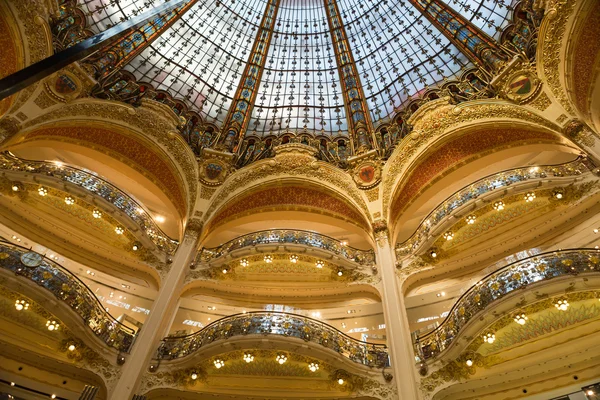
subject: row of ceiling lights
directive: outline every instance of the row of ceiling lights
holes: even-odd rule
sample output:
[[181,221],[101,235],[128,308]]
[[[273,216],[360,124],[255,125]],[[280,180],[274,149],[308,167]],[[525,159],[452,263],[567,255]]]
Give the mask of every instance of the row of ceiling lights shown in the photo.
[[[554,304],[557,309],[561,311],[567,311],[570,305],[567,299],[562,298],[557,300]],[[525,313],[520,312],[514,315],[513,319],[516,323],[520,325],[524,325],[528,322],[528,318]],[[496,338],[494,333],[488,332],[483,335],[484,343],[490,344],[494,343]],[[466,365],[470,367],[473,365],[473,360],[470,358],[466,360]]]
[[[505,203],[501,200],[500,200],[493,203],[493,208],[497,211],[502,211],[505,207]],[[529,192],[524,195],[524,200],[527,202],[533,202],[536,198],[536,194],[533,192]],[[471,225],[475,223],[476,219],[476,215],[470,214],[465,219],[467,224]],[[454,234],[452,231],[448,231],[443,234],[443,238],[448,241],[452,240],[454,238]],[[554,197],[559,200],[563,198],[563,192],[559,190],[555,190],[553,194]],[[437,258],[437,251],[433,248],[430,252],[430,256],[433,258]],[[594,232],[598,234],[598,229],[595,229]]]
[[[291,254],[289,258],[290,262],[296,264],[299,260],[299,256],[295,254]],[[317,260],[315,263],[316,268],[322,269],[325,266],[325,262],[321,260]],[[273,255],[265,255],[264,258],[265,263],[273,263]],[[242,267],[246,267],[251,263],[246,259],[239,260]],[[343,276],[343,272],[340,268],[337,273],[338,276]],[[230,271],[225,267],[222,272],[225,274]]]

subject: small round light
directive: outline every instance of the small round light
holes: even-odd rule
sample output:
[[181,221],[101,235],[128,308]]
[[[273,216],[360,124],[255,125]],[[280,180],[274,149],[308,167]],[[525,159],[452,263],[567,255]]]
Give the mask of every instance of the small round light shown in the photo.
[[240,264],[242,267],[246,267],[250,264],[249,263],[247,259],[244,259],[240,260]]
[[300,258],[296,255],[291,255],[290,258],[290,262],[293,263],[297,263],[299,259]]
[[589,390],[585,393],[589,396],[593,396],[595,394],[593,390]]
[[344,380],[341,378],[338,379],[338,384],[341,385],[343,385],[344,384]]
[[339,270],[337,273],[337,275],[341,277],[343,275],[343,271]]
[[137,251],[141,248],[141,244],[139,242],[135,242],[134,244],[133,242],[132,249],[133,251]]
[[265,263],[272,263],[273,259],[274,258],[270,255],[265,255],[264,258]]
[[498,201],[493,204],[493,208],[498,211],[500,211],[504,209],[505,207],[505,203],[504,205],[503,201]]
[[554,305],[558,310],[565,311],[569,308],[569,304],[567,300],[565,299],[559,299]]
[[76,202],[75,201],[72,197],[68,196],[66,197],[65,198],[65,203],[68,205],[72,205]]
[[94,210],[93,210],[92,214],[94,218],[98,219],[102,217],[102,212],[100,210],[96,209]]
[[446,239],[448,241],[452,240],[454,236],[453,232],[449,231],[443,234],[444,239]]
[[38,194],[43,197],[44,195],[45,197],[48,193],[48,190],[44,187],[40,187],[38,190]]
[[309,370],[312,372],[317,372],[315,371],[319,370],[319,364],[317,363],[310,363],[308,366]]
[[348,246],[348,241],[346,240],[342,240],[340,243],[341,246]]
[[114,228],[116,229],[115,230],[116,234],[121,235],[124,233],[124,228],[123,228],[119,226],[118,226]]
[[467,224],[474,224],[476,220],[476,216],[474,215],[470,215],[466,217],[466,220]]
[[77,347],[73,344],[72,344],[68,346],[68,350],[70,351],[74,351],[76,348]]
[[225,267],[222,271],[223,274],[227,274],[228,273],[228,269],[226,268]]
[[247,363],[250,363],[254,361],[254,357],[253,355],[249,353],[245,353],[243,356],[243,360]]
[[536,196],[534,192],[527,192],[524,197],[526,202],[531,202],[535,200]]
[[15,382],[11,382],[10,385],[14,387],[15,386]]
[[191,379],[194,380],[196,380],[198,377],[197,373],[192,373],[191,375]]
[[59,328],[59,324],[56,321],[52,320],[48,320],[46,324],[48,330],[50,331],[54,331],[58,329]]
[[276,357],[276,361],[280,364],[282,365],[283,364],[287,361],[287,356],[286,356],[283,354],[278,354]]
[[528,317],[523,313],[515,315],[514,320],[516,322],[521,325],[525,325],[528,319]]
[[598,227],[597,229],[596,227],[594,230],[593,228],[593,233],[597,234],[599,231]]
[[437,256],[437,252],[435,250],[431,250],[430,254],[432,258],[436,258]]
[[488,333],[483,336],[483,338],[484,342],[490,344],[494,343],[495,339],[495,334],[491,333]]
[[469,360],[466,360],[466,364],[469,368],[470,367],[473,365],[473,361],[471,359],[467,359]]
[[557,190],[553,192],[553,196],[557,199],[559,200],[563,198],[563,192],[559,190]]
[[15,304],[15,307],[17,311],[26,310],[29,308],[29,303],[28,303],[24,300],[17,300]]
[[320,269],[324,267],[325,263],[321,260],[317,260],[315,266],[316,264],[316,267]]
[[12,191],[17,192],[19,191],[19,186],[17,184],[13,184],[12,187]]
[[55,393],[54,395],[53,393],[50,397],[52,398],[50,399],[55,399],[56,397]]
[[217,359],[214,362],[214,366],[218,369],[223,368],[225,364],[223,360]]

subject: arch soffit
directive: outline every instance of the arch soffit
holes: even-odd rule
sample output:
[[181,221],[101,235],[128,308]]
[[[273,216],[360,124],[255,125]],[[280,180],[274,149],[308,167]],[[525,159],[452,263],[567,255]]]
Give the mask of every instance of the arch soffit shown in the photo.
[[271,179],[249,188],[233,197],[216,210],[208,221],[205,228],[205,238],[219,226],[236,219],[266,209],[273,211],[289,210],[313,213],[317,213],[346,221],[362,228],[365,232],[370,233],[370,223],[364,212],[346,197],[322,184],[312,182],[307,185],[305,181],[294,178],[274,183],[275,179]]
[[579,6],[571,18],[569,33],[565,36],[568,40],[561,56],[561,67],[564,71],[565,87],[577,109],[587,120],[591,120],[591,112],[592,92],[594,88],[594,84],[600,70],[600,1],[578,1]]
[[[194,155],[184,141],[175,132],[176,118],[168,113],[166,109],[159,104],[150,104],[137,108],[110,101],[85,99],[53,110],[24,124],[24,129],[7,143],[4,147],[8,147],[22,141],[44,136],[39,133],[44,130],[52,129],[52,136],[80,143],[87,142],[106,151],[123,157],[135,164],[153,180],[173,201],[183,218],[192,211],[196,198],[198,178],[197,163]],[[87,129],[104,130],[106,134],[91,136],[82,132]]]
[[473,145],[466,141],[469,134],[478,141],[479,152],[489,150],[493,144],[483,135],[473,135],[473,132],[485,129],[502,129],[511,134],[507,135],[513,143],[540,142],[552,143],[563,146],[569,146],[570,142],[558,135],[559,127],[553,123],[523,107],[496,100],[475,101],[455,106],[442,99],[430,103],[416,112],[409,122],[413,125],[413,132],[394,152],[384,167],[383,176],[383,204],[384,214],[393,221],[390,217],[393,197],[397,195],[405,180],[414,170],[419,160],[432,154],[429,150],[435,146],[437,150],[443,148],[445,143],[462,138],[464,145]]
[[259,161],[237,171],[230,175],[212,198],[211,203],[205,215],[206,222],[223,208],[225,203],[230,202],[234,199],[251,191],[256,191],[271,184],[305,186],[309,185],[322,188],[347,203],[359,213],[370,223],[370,214],[368,210],[364,195],[356,186],[350,175],[328,163],[316,160],[312,155],[300,151],[296,152],[280,152],[272,159]]
[[[23,42],[16,22],[13,18],[7,4],[1,2],[0,7],[0,48],[2,48],[2,58],[0,61],[0,78],[3,78],[23,68],[25,60],[24,50],[22,46]],[[0,117],[4,115],[11,107],[14,95],[0,101]]]

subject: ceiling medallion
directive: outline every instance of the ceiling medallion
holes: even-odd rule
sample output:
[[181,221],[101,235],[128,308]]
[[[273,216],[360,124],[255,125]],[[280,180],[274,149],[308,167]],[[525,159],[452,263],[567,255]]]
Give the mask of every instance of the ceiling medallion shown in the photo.
[[532,99],[539,91],[541,87],[541,83],[534,71],[528,70],[523,70],[513,73],[507,80],[504,89],[507,98],[520,104],[524,103]]
[[232,155],[205,148],[203,151],[202,161],[199,166],[200,181],[207,186],[218,186],[222,184],[230,173],[231,166],[231,162],[230,162]]
[[366,160],[361,163],[357,164],[352,173],[353,178],[355,182],[359,189],[365,190],[370,189],[376,186],[381,180],[381,167],[379,162],[372,160]]

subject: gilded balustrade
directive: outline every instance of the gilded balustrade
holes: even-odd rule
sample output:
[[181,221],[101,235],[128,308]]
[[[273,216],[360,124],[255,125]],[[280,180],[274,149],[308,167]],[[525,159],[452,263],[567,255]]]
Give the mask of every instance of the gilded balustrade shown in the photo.
[[412,236],[406,241],[396,246],[396,256],[401,258],[417,250],[429,235],[431,231],[453,212],[467,203],[495,190],[508,187],[516,183],[551,177],[570,177],[580,175],[593,169],[593,165],[585,158],[579,158],[571,162],[563,164],[519,168],[508,170],[485,177],[469,185],[458,191],[445,200],[425,218]]
[[212,248],[204,248],[198,253],[197,261],[202,262],[208,262],[227,255],[233,251],[245,248],[250,248],[258,245],[273,244],[294,244],[303,245],[327,251],[363,266],[370,266],[375,264],[375,256],[373,250],[361,250],[345,245],[341,242],[333,238],[313,232],[298,230],[266,230],[252,233],[238,237],[220,246]]
[[468,323],[481,315],[493,303],[518,290],[527,288],[529,285],[559,277],[571,276],[586,273],[597,273],[600,262],[600,251],[595,249],[570,249],[559,251],[547,252],[512,263],[490,274],[473,286],[459,298],[444,321],[434,330],[424,335],[418,337],[415,344],[417,353],[423,359],[433,358],[445,350],[457,338],[458,334]]
[[157,358],[170,360],[187,356],[214,342],[238,336],[255,335],[275,335],[298,338],[307,342],[311,342],[332,350],[354,362],[367,366],[381,368],[389,366],[389,359],[386,345],[359,341],[318,320],[294,314],[278,312],[250,312],[226,317],[214,322],[197,332],[190,335],[179,337],[167,337],[162,340],[157,353]]
[[7,171],[41,175],[48,177],[52,177],[77,186],[96,196],[100,197],[112,204],[125,214],[144,231],[158,249],[170,254],[174,253],[178,245],[178,241],[170,238],[160,229],[150,214],[139,204],[135,200],[115,186],[92,173],[81,169],[52,162],[25,160],[14,156],[7,152],[0,153],[0,169]]
[[0,245],[0,268],[11,271],[16,275],[30,280],[52,293],[58,299],[66,304],[83,319],[84,323],[103,341],[108,345],[122,352],[129,352],[136,335],[135,331],[121,323],[108,313],[92,291],[82,281],[69,271],[53,261],[43,257],[41,263],[35,267],[26,266],[21,260],[22,255],[30,252],[30,250],[2,241]]

